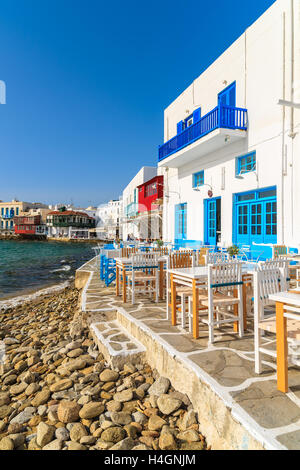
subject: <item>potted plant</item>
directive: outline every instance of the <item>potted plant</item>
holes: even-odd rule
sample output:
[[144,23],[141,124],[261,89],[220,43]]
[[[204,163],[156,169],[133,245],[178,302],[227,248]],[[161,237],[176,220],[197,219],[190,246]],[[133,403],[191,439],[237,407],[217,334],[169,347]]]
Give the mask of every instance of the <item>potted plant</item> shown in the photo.
[[233,246],[228,247],[227,251],[230,257],[230,258],[234,258],[239,254],[239,250],[240,251],[238,246],[234,245],[231,245]]

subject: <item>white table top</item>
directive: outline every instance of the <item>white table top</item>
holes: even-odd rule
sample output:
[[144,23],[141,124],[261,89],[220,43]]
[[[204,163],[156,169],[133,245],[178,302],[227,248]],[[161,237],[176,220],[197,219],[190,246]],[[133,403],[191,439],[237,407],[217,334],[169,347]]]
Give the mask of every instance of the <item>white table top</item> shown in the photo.
[[[270,300],[277,302],[280,302],[286,304],[291,304],[300,307],[300,290],[299,290],[299,294],[285,291],[286,292],[282,292],[275,294],[273,294],[269,296]],[[295,289],[295,291],[298,290],[298,289]]]
[[[206,278],[208,273],[207,266],[199,266],[201,267],[180,268],[170,269],[169,268],[168,273],[192,279],[199,279]],[[252,274],[254,270],[255,272],[256,267],[255,263],[245,263],[242,267],[242,274]]]
[[[132,258],[130,257],[119,257],[115,258],[116,263],[121,264],[131,264],[132,262]],[[168,256],[164,255],[158,258],[158,262],[166,261],[167,257]]]

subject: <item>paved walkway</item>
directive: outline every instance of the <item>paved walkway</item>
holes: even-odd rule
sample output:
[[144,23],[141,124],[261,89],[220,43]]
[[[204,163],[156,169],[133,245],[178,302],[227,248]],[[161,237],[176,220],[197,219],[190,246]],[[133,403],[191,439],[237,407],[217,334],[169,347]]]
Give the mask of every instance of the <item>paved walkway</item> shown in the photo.
[[[100,315],[120,309],[124,309],[133,319],[135,323],[141,323],[149,329],[157,339],[172,348],[177,356],[198,370],[200,378],[210,385],[232,410],[232,414],[241,422],[247,423],[247,427],[251,429],[256,438],[265,444],[266,448],[289,449],[300,449],[300,370],[295,367],[289,367],[289,380],[290,390],[287,395],[277,391],[275,365],[269,356],[265,357],[263,373],[259,376],[255,375],[254,368],[253,333],[248,331],[242,340],[228,328],[224,328],[216,338],[214,345],[208,345],[208,334],[205,326],[200,329],[200,337],[197,341],[180,328],[171,326],[169,321],[165,320],[165,302],[156,304],[147,299],[138,297],[136,305],[124,304],[121,299],[116,297],[114,287],[106,288],[100,281],[95,261],[91,261],[81,268],[90,272],[90,278],[83,291],[82,300],[82,310],[92,315]],[[129,344],[132,340],[116,322],[109,323],[105,322],[106,332],[112,339],[117,351],[121,343]],[[270,336],[265,337],[265,347],[275,348]]]

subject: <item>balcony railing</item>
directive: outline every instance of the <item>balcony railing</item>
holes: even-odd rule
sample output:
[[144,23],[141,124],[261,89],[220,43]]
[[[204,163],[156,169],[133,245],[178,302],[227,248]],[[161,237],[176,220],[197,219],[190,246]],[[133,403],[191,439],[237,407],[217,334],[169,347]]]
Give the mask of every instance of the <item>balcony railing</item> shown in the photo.
[[135,217],[137,215],[138,211],[138,204],[135,202],[131,202],[133,203],[128,204],[125,209],[125,216],[129,218],[131,217]]
[[159,147],[159,156],[158,160],[160,161],[166,158],[172,154],[201,138],[218,128],[243,130],[247,130],[248,123],[247,116],[247,110],[245,109],[227,106],[218,106],[204,116],[198,121],[170,140],[160,146]]
[[1,217],[4,219],[12,219],[14,216],[14,214],[5,214]]

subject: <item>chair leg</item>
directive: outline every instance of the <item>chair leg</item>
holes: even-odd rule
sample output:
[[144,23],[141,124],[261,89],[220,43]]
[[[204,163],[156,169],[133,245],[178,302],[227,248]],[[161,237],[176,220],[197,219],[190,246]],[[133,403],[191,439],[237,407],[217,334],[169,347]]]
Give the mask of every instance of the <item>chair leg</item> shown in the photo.
[[186,298],[185,294],[182,294],[181,299],[181,324],[182,328],[185,328],[186,318]]
[[135,303],[135,276],[133,271],[131,279],[131,283],[132,299],[132,305],[136,304]]
[[188,317],[189,329],[189,333],[192,333],[193,325],[193,306],[192,297],[189,297],[188,302]]
[[155,288],[155,300],[157,304],[159,300],[159,283],[160,285],[159,278],[159,271],[160,270],[156,269],[156,273]]
[[212,303],[211,306],[210,304],[208,310],[209,328],[209,343],[211,343],[211,345],[214,341],[214,308]]

